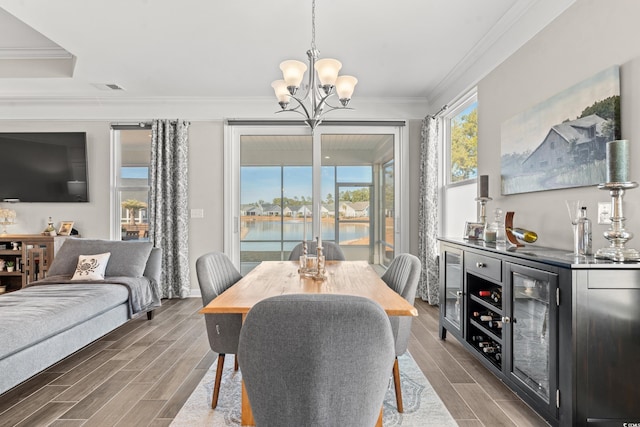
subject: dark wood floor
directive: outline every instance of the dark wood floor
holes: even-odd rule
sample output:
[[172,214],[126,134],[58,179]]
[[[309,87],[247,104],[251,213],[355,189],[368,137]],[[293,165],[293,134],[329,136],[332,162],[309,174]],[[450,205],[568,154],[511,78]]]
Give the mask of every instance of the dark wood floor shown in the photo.
[[[202,315],[197,313],[201,303],[200,297],[191,299],[165,301],[153,320],[140,319],[129,322],[96,342],[0,397],[0,426],[144,426],[168,426],[214,360],[214,355],[209,349]],[[420,316],[414,320],[409,350],[452,415],[461,426],[543,426],[547,424],[478,362],[454,339],[442,341],[437,337],[438,309],[416,300]]]

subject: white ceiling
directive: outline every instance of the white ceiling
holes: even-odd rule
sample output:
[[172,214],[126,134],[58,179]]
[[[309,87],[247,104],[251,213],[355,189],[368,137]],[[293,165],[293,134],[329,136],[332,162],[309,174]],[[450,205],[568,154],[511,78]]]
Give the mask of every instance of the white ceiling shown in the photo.
[[[287,58],[305,61],[311,40],[311,0],[55,0],[0,0],[0,7],[12,15],[0,13],[0,55],[18,51],[52,49],[57,45],[73,55],[76,64],[72,77],[0,77],[0,97],[116,97],[120,98],[189,97],[224,99],[273,97],[270,81],[280,78],[279,63]],[[431,99],[436,97],[460,74],[496,49],[502,50],[502,60],[551,21],[575,0],[318,0],[316,7],[316,43],[322,57],[333,57],[342,61],[344,74],[354,74],[359,80],[354,97],[375,98]],[[105,91],[94,85],[113,83],[123,87],[124,91]],[[13,21],[14,17],[35,30],[31,35]],[[520,34],[511,45],[503,39],[515,30]],[[527,25],[519,25],[528,16]]]

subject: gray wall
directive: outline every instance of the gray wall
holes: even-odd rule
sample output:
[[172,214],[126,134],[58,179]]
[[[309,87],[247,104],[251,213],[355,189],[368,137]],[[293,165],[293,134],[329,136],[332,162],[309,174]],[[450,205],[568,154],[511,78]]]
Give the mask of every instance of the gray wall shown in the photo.
[[[580,0],[484,78],[478,84],[479,110],[479,135],[478,164],[479,174],[489,174],[493,200],[488,206],[489,211],[497,207],[515,211],[514,225],[536,230],[539,235],[538,245],[572,249],[572,232],[565,203],[565,199],[584,199],[591,219],[596,223],[597,203],[610,201],[608,193],[593,187],[587,187],[504,196],[497,194],[500,181],[500,130],[502,123],[519,113],[569,87],[615,64],[620,66],[621,89],[622,137],[631,142],[631,180],[640,181],[640,103],[640,43],[640,27],[637,22],[640,11],[640,2],[633,0]],[[640,191],[636,189],[628,191],[624,200],[624,212],[627,219],[626,228],[639,236],[628,243],[630,247],[640,248]],[[595,224],[593,240],[594,250],[608,245],[602,234],[609,226]]]
[[[106,239],[110,238],[110,121],[86,121],[58,120],[54,121],[22,120],[0,120],[0,132],[53,131],[87,131],[88,149],[90,203],[36,203],[0,204],[16,210],[18,224],[9,228],[11,234],[33,234],[42,232],[47,224],[47,218],[51,215],[56,226],[63,220],[72,220],[83,237]],[[189,130],[189,199],[190,209],[203,209],[205,218],[192,218],[190,222],[189,244],[192,288],[197,289],[195,270],[195,260],[201,255],[209,251],[223,251],[223,221],[224,165],[223,160],[224,122],[220,120],[206,121],[192,121]],[[420,120],[409,120],[410,166],[410,227],[413,231],[417,225],[418,164],[419,156]],[[410,251],[417,254],[417,233],[410,232]]]

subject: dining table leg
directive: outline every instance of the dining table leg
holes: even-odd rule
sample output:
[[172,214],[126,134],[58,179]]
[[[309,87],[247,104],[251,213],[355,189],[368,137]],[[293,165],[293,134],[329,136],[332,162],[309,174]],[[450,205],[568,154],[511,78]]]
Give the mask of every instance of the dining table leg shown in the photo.
[[[241,426],[255,426],[255,422],[249,400],[245,384],[243,379],[241,382]],[[244,323],[247,313],[243,313],[242,318],[242,322]],[[237,361],[237,354],[236,359]]]
[[381,408],[378,420],[375,427],[383,427],[383,408]]

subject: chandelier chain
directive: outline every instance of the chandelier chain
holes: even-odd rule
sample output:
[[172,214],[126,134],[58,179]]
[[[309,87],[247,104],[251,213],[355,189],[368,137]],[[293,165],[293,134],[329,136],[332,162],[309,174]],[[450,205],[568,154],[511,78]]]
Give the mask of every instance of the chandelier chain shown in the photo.
[[316,51],[315,36],[315,0],[312,0],[312,36],[311,47],[313,51]]

